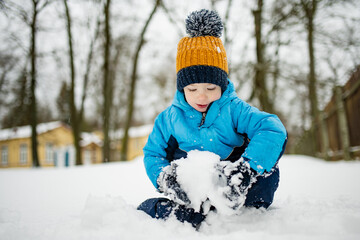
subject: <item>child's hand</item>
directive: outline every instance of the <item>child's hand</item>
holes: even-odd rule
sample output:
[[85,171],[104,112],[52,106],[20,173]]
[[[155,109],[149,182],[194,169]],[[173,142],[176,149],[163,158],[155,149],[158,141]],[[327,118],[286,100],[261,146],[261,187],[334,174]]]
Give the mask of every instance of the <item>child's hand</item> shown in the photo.
[[238,209],[244,205],[246,197],[248,190],[251,186],[256,180],[257,172],[251,169],[247,161],[241,158],[235,162],[226,161],[222,161],[216,165],[216,171],[217,177],[215,181],[220,188],[224,189],[223,194],[229,201],[229,206],[234,209]]
[[177,175],[176,170],[177,164],[173,162],[171,165],[163,169],[163,171],[159,176],[157,180],[157,182],[159,186],[159,191],[164,193],[164,194],[169,196],[172,200],[182,205],[189,205],[191,202],[188,197],[184,190],[181,187],[177,180]]

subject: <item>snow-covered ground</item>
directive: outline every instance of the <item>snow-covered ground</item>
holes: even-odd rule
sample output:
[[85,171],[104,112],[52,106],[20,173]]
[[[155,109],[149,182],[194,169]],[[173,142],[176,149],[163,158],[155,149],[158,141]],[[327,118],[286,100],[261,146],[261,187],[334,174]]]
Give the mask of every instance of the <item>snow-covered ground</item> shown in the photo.
[[183,224],[173,219],[166,221],[152,219],[142,212],[136,210],[137,205],[147,198],[159,196],[146,176],[141,157],[131,162],[79,167],[64,169],[20,169],[0,170],[0,240],[11,239],[85,239],[144,239],[148,240],[171,239],[300,239],[360,239],[360,162],[328,162],[303,156],[294,156],[286,155],[280,160],[281,181],[272,206],[267,210],[244,209],[236,216],[209,215],[205,222],[197,232],[188,224]]

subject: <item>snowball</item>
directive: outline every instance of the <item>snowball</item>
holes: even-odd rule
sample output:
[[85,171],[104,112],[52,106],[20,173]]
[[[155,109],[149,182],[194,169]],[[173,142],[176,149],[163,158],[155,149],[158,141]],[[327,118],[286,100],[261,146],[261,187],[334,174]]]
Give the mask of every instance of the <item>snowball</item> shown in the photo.
[[177,180],[186,193],[191,202],[190,206],[196,211],[200,211],[201,207],[204,212],[208,211],[211,205],[214,206],[219,214],[228,215],[234,214],[235,212],[232,208],[232,203],[224,196],[224,192],[229,190],[227,184],[219,184],[219,176],[214,167],[220,162],[220,157],[212,152],[204,151],[194,150],[189,152],[188,153],[187,158],[183,158],[176,160],[177,168]]

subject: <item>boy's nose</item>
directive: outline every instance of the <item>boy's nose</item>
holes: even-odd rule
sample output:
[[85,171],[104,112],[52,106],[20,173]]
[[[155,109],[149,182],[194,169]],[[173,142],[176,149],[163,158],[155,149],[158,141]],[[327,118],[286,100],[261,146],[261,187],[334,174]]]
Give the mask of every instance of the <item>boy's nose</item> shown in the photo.
[[207,98],[206,94],[204,92],[200,92],[198,96],[198,99],[202,100]]

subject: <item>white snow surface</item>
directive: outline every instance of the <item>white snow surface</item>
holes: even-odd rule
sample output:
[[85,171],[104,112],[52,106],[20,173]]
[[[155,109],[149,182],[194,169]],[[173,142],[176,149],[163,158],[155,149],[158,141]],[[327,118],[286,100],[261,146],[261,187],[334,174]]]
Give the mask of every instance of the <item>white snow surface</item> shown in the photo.
[[308,239],[360,239],[360,161],[346,162],[326,162],[320,159],[303,156],[285,155],[280,161],[280,185],[275,197],[273,205],[267,210],[261,209],[242,209],[238,215],[229,216],[211,213],[197,232],[189,223],[180,223],[173,216],[167,221],[153,219],[135,208],[147,198],[159,196],[146,176],[141,158],[128,162],[76,167],[65,169],[0,169],[0,239],[37,239],[145,239],[149,240],[170,239]]

